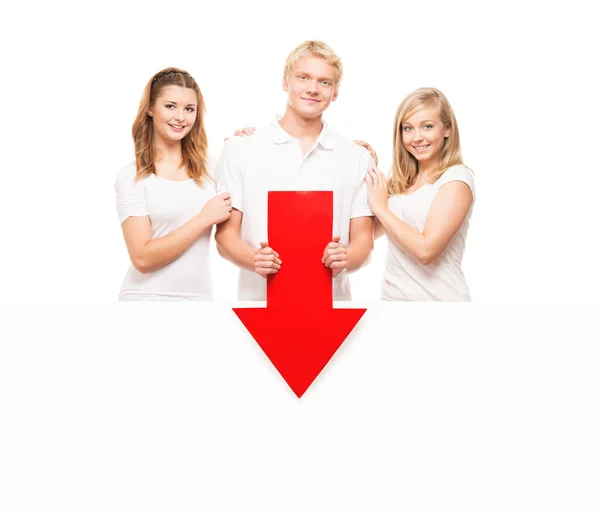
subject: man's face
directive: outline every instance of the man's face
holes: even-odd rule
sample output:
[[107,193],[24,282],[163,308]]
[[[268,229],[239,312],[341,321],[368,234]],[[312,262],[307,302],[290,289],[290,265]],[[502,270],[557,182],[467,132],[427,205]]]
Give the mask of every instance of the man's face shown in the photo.
[[288,104],[297,114],[304,118],[313,118],[318,117],[324,112],[331,102],[337,98],[337,88],[334,81],[335,73],[335,68],[324,59],[310,55],[300,57],[293,67],[288,77],[283,78],[283,88],[288,94]]

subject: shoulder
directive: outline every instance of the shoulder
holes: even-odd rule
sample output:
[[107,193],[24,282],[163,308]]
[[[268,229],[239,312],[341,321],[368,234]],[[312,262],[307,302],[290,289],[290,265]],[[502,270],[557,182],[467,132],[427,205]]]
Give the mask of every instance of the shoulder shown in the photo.
[[366,155],[370,155],[367,149],[355,143],[351,140],[329,129],[329,136],[336,149],[338,148],[342,151],[348,152],[353,155],[357,156]]
[[137,169],[135,160],[122,167],[117,174],[115,183],[115,187],[125,188],[129,189],[140,183],[139,181],[136,181]]
[[230,154],[240,153],[261,147],[270,141],[268,126],[260,126],[251,136],[230,136],[224,144],[223,150],[228,152]]
[[447,183],[455,181],[460,181],[467,184],[474,194],[475,190],[474,174],[469,168],[461,164],[449,167],[435,183],[436,186],[440,187]]
[[153,175],[144,178],[139,180],[137,178],[137,171],[136,162],[133,161],[122,167],[117,174],[115,182],[115,187],[120,190],[145,190],[145,184]]
[[361,168],[364,167],[365,173],[372,156],[367,149],[344,137],[330,130],[329,135],[330,140],[335,150],[353,160],[359,164]]
[[136,164],[135,160],[134,160],[121,168],[117,174],[117,181],[121,181],[134,179],[136,174]]

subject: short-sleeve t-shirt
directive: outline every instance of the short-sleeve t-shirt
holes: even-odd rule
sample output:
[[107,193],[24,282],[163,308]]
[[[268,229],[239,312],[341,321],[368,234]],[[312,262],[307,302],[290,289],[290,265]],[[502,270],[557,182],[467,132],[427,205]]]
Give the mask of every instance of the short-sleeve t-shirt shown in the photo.
[[475,200],[475,188],[473,174],[468,168],[462,165],[449,167],[435,183],[425,185],[410,194],[398,194],[390,196],[388,200],[388,207],[399,219],[421,232],[423,232],[430,208],[438,192],[443,185],[453,181],[462,181],[468,185],[473,195],[473,202],[460,228],[440,256],[433,262],[428,265],[423,265],[405,252],[388,236],[388,248],[381,294],[382,300],[429,301],[470,301],[470,293],[461,266],[465,247],[467,234]]
[[[193,179],[182,181],[173,181],[154,175],[136,181],[136,164],[132,162],[119,171],[115,184],[117,213],[121,224],[130,216],[149,216],[154,240],[171,233],[201,211],[206,202],[217,194],[220,190],[212,179],[206,178],[203,185],[199,186]],[[119,296],[119,300],[212,300],[212,284],[210,272],[209,252],[212,227],[208,227],[200,236],[181,256],[159,269],[148,273],[141,273],[130,264],[122,284]]]

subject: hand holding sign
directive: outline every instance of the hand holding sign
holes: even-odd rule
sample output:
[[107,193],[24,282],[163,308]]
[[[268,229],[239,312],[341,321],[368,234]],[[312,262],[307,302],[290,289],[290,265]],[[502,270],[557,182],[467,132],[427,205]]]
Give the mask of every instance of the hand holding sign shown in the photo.
[[[267,308],[234,308],[234,311],[297,396],[301,397],[340,346],[364,313],[366,309],[332,309],[332,271],[343,271],[339,267],[345,260],[345,246],[339,243],[339,237],[331,239],[333,220],[333,192],[268,192],[268,240],[275,246],[287,263],[276,271],[267,273]],[[266,254],[274,265],[273,254],[278,256],[265,242],[262,250],[272,250]],[[326,246],[327,258],[322,252]]]

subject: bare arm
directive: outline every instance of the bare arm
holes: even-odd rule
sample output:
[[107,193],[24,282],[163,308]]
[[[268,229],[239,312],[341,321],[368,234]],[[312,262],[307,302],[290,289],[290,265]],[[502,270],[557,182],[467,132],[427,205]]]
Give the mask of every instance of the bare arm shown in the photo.
[[229,220],[219,225],[216,230],[215,239],[218,251],[221,256],[235,265],[239,267],[250,271],[254,271],[254,249],[245,241],[241,237],[241,225],[243,213],[237,209],[233,209]]
[[373,234],[373,217],[361,217],[350,219],[350,235],[349,244],[347,250],[347,264],[346,266],[347,272],[353,272],[361,268],[369,262],[374,245]]
[[132,263],[136,269],[142,273],[147,273],[158,269],[172,262],[187,250],[199,237],[203,232],[214,224],[228,218],[231,210],[231,204],[228,193],[223,193],[208,201],[200,213],[193,217],[180,227],[165,236],[152,240],[152,231],[149,216],[130,216],[122,224],[122,230],[129,255]]
[[262,242],[261,247],[256,249],[252,248],[250,244],[241,238],[241,224],[244,213],[234,208],[228,220],[218,226],[215,236],[218,251],[221,256],[239,267],[256,273],[262,276],[275,273],[280,269],[281,261],[278,254],[268,246],[268,242]]
[[473,200],[472,192],[468,185],[461,181],[451,181],[442,186],[436,196],[429,211],[425,225],[422,233],[402,221],[387,208],[387,193],[385,185],[385,179],[379,170],[370,170],[367,179],[369,186],[369,200],[373,211],[381,223],[387,234],[397,245],[423,265],[427,265],[435,260],[445,249],[460,227],[467,215]]
[[441,187],[431,207],[422,233],[403,222],[398,218],[387,208],[379,214],[379,218],[387,233],[400,247],[423,265],[427,265],[432,262],[443,252],[462,224],[468,212],[473,200],[472,191],[465,182],[456,181],[445,184]]
[[359,269],[369,261],[373,245],[373,218],[369,216],[350,219],[350,239],[347,247],[340,243],[340,236],[334,236],[332,241],[326,247],[322,259],[322,263],[327,267],[331,267],[333,278],[339,275],[345,270],[348,272],[353,272]]

